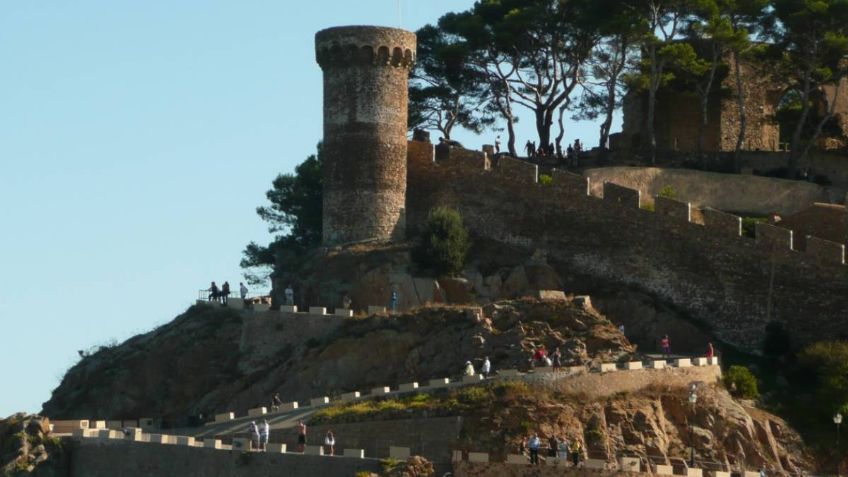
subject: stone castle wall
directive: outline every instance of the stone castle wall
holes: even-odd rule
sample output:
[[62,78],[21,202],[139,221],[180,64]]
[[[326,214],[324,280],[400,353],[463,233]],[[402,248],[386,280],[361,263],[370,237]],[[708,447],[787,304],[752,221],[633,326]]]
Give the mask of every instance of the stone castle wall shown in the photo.
[[437,204],[458,207],[468,227],[476,235],[531,250],[544,249],[552,260],[566,269],[610,282],[635,286],[661,297],[715,330],[717,335],[728,342],[754,346],[761,340],[766,323],[771,320],[783,321],[799,343],[826,337],[848,336],[848,321],[844,320],[848,304],[848,268],[844,264],[844,246],[820,240],[803,252],[793,248],[792,232],[766,225],[758,228],[756,240],[741,236],[740,218],[707,208],[696,214],[689,204],[663,200],[655,212],[639,209],[639,192],[606,184],[603,198],[589,196],[587,178],[555,170],[551,186],[538,185],[536,166],[503,157],[490,171],[457,163],[453,156],[435,163],[431,144],[414,142],[409,144],[407,207],[411,234],[421,226],[428,210]]
[[316,33],[316,58],[324,72],[323,240],[326,245],[372,240],[387,240],[403,237],[405,226],[404,202],[406,183],[406,150],[408,75],[415,58],[416,39],[414,34],[403,30],[374,27],[338,27]]

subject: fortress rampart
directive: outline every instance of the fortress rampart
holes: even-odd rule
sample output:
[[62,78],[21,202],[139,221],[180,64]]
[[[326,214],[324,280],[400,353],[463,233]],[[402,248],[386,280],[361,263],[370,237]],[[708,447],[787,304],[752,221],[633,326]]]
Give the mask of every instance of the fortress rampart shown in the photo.
[[764,224],[757,227],[755,240],[741,235],[741,218],[712,209],[699,210],[686,203],[657,197],[654,211],[639,208],[644,199],[638,191],[605,182],[603,199],[589,195],[589,179],[563,171],[554,171],[551,185],[539,184],[537,166],[504,156],[490,168],[483,152],[452,149],[440,152],[438,162],[432,144],[412,141],[408,147],[407,210],[410,232],[420,228],[430,208],[440,204],[457,207],[474,235],[531,250],[544,249],[554,263],[568,270],[613,283],[636,286],[665,299],[713,329],[719,337],[731,343],[756,346],[762,338],[765,325],[771,320],[782,321],[798,343],[829,337],[848,336],[848,269],[843,245],[812,237],[800,251],[792,231]]
[[404,206],[406,183],[406,148],[408,75],[415,58],[416,38],[412,32],[390,28],[356,26],[332,28],[318,32],[315,37],[316,58],[324,72],[324,87],[323,240],[326,245],[371,240],[387,240],[402,238],[405,232]]

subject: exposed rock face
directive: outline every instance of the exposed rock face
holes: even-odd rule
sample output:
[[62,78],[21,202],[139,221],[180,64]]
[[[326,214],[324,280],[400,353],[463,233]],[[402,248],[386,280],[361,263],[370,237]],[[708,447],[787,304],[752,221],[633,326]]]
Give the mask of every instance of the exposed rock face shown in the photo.
[[66,455],[58,440],[51,439],[50,432],[49,420],[40,416],[31,416],[23,414],[16,414],[4,420],[0,420],[0,475],[6,476],[19,475],[26,475],[50,477],[58,477],[67,475]]
[[[390,317],[347,320],[328,337],[262,350],[264,359],[253,359],[258,351],[241,342],[241,316],[236,312],[204,306],[193,307],[171,323],[112,348],[104,349],[80,361],[67,374],[44,407],[44,413],[61,418],[133,419],[142,416],[160,416],[174,424],[190,423],[188,417],[266,405],[276,391],[287,401],[430,378],[461,375],[466,360],[473,360],[477,367],[487,355],[495,369],[526,367],[534,346],[563,347],[567,365],[594,359],[612,360],[627,356],[634,349],[608,320],[593,310],[565,302],[542,302],[528,300],[495,303],[486,307],[423,308],[409,314]],[[270,325],[267,333],[282,333]]]
[[576,439],[583,441],[586,457],[611,460],[622,454],[636,456],[656,462],[678,462],[689,457],[690,444],[695,444],[697,464],[721,463],[733,469],[758,469],[762,467],[776,471],[794,474],[812,470],[815,466],[807,453],[799,436],[776,416],[740,404],[722,389],[703,385],[700,390],[698,403],[693,409],[688,402],[688,389],[684,387],[663,387],[596,400],[588,400],[578,395],[569,395],[555,390],[531,389],[531,396],[520,396],[521,404],[509,401],[517,396],[503,398],[505,402],[491,406],[496,411],[476,420],[468,416],[464,433],[470,436],[464,444],[471,450],[487,450],[498,458],[507,453],[516,453],[522,436],[530,432],[538,432],[546,445],[549,436],[566,437],[569,441]]

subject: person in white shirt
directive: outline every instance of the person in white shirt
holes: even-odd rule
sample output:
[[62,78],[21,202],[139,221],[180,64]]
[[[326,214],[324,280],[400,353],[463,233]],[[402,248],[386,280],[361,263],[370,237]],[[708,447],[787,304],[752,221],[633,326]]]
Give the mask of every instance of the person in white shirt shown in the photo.
[[534,433],[530,439],[528,443],[528,448],[530,453],[530,457],[531,465],[538,465],[539,463],[538,453],[541,445],[541,441],[538,434]]
[[264,421],[260,428],[260,442],[261,450],[266,451],[270,433],[270,427],[268,421],[264,419]]
[[487,377],[490,375],[491,371],[491,365],[490,361],[488,357],[485,357],[481,370],[482,374]]
[[335,438],[332,430],[328,430],[328,431],[325,437],[325,442],[326,451],[327,455],[332,456],[334,455]]
[[240,291],[240,295],[243,301],[245,299],[248,293],[248,288],[241,282],[239,283]]
[[290,283],[287,288],[286,288],[284,292],[286,301],[286,305],[291,306],[293,305],[294,292],[293,291],[292,286]]
[[475,375],[475,371],[471,361],[467,361],[466,363],[465,370],[465,375],[468,376],[473,376]]
[[260,445],[260,435],[259,430],[255,421],[252,421],[249,428],[250,435],[251,449],[259,449]]

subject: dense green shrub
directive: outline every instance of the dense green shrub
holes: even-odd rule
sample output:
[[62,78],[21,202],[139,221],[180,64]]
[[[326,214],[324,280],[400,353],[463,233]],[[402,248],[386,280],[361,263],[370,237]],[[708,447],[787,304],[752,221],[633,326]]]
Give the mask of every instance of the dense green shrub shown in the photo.
[[677,193],[675,189],[671,186],[669,185],[665,185],[660,191],[658,195],[660,197],[671,199],[676,199],[677,197]]
[[799,363],[802,369],[802,373],[815,380],[814,387],[816,395],[817,408],[824,419],[839,410],[844,410],[848,404],[848,342],[841,341],[816,342],[806,348],[798,355]]
[[540,185],[547,186],[551,185],[553,183],[553,179],[551,175],[543,174],[541,174],[538,181]]
[[462,217],[457,210],[445,207],[438,207],[430,211],[420,242],[414,253],[416,262],[424,268],[431,269],[438,275],[451,275],[459,273],[463,268],[470,245],[469,233],[462,223]]
[[758,386],[756,377],[751,372],[748,368],[743,366],[733,365],[728,369],[723,378],[725,386],[730,389],[732,394],[736,396],[748,399],[756,399],[759,395]]

